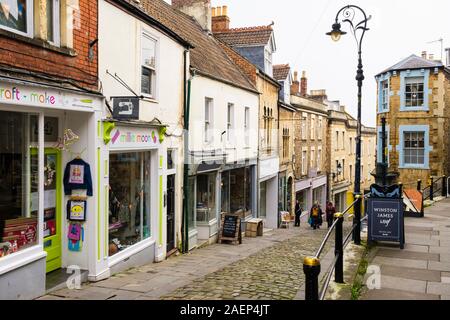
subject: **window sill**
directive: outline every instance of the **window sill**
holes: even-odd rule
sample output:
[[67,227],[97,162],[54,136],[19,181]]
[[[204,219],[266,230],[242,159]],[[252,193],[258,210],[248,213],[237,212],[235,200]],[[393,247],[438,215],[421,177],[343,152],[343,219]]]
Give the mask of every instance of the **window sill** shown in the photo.
[[406,165],[401,165],[400,164],[399,169],[409,170],[407,169],[412,170],[429,170],[431,169],[427,166],[422,166]]
[[0,28],[0,35],[8,38],[26,43],[36,47],[42,48],[58,53],[68,56],[73,57],[77,56],[77,53],[73,49],[62,47],[55,46],[46,41],[39,39],[35,38],[31,38],[9,31]]
[[153,98],[147,95],[143,94],[141,94],[143,98],[142,100],[148,102],[157,104],[158,103],[160,102],[155,98]]
[[429,108],[427,107],[412,107],[400,106],[400,112],[406,112],[411,111],[415,112],[419,111],[428,112],[429,110]]

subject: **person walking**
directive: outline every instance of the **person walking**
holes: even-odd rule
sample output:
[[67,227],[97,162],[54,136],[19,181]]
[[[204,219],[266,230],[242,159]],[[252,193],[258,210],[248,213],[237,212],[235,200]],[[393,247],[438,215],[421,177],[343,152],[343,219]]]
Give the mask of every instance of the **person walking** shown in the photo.
[[335,212],[336,214],[336,209],[331,201],[328,201],[326,209],[326,218],[328,226],[328,229],[330,229],[333,223],[334,217]]
[[310,218],[310,224],[313,229],[320,229],[321,222],[323,213],[318,203],[316,202],[313,206],[310,211],[310,215],[309,220]]
[[295,211],[295,227],[300,227],[300,221],[302,210],[300,204],[298,200],[296,200]]

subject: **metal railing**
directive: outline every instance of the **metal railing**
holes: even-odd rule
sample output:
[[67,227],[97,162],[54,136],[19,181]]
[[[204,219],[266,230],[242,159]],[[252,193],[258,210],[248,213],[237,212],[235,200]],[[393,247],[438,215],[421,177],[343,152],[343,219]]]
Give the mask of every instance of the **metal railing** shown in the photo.
[[432,177],[429,180],[428,184],[422,189],[422,180],[418,179],[416,183],[412,182],[403,185],[412,185],[416,184],[416,189],[421,192],[423,196],[423,200],[429,200],[433,201],[435,196],[449,197],[450,195],[448,192],[449,190],[450,177],[443,176],[438,178]]
[[[355,200],[343,213],[336,213],[334,217],[335,219],[318,249],[315,255],[304,259],[303,265],[303,269],[305,276],[305,300],[323,300],[334,272],[335,277],[334,281],[337,283],[344,283],[344,250],[350,239],[355,229],[358,225],[354,223],[352,228],[345,238],[343,236],[343,227],[344,217],[358,202],[363,200],[367,196],[357,195]],[[335,231],[335,241],[334,258],[328,271],[319,295],[319,277],[321,270],[320,258],[333,231]],[[366,216],[360,220],[363,222],[368,217]]]

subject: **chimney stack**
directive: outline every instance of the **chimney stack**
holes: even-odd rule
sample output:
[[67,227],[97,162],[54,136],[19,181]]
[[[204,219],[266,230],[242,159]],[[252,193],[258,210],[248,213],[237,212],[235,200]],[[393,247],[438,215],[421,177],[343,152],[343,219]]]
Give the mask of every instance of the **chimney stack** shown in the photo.
[[172,0],[172,6],[177,9],[186,14],[196,19],[196,20],[205,31],[212,32],[212,19],[211,0]]
[[427,51],[422,51],[422,55],[421,55],[423,59],[427,59]]
[[230,19],[228,16],[228,8],[227,6],[223,6],[221,7],[213,8],[212,11],[212,33],[216,33],[229,30],[230,26]]
[[300,82],[298,80],[298,72],[296,71],[294,71],[294,79],[290,90],[292,95],[298,95],[300,92]]
[[301,81],[300,94],[303,96],[307,96],[307,83],[306,72],[304,71],[303,70],[302,75]]
[[429,60],[434,60],[434,54],[429,54]]

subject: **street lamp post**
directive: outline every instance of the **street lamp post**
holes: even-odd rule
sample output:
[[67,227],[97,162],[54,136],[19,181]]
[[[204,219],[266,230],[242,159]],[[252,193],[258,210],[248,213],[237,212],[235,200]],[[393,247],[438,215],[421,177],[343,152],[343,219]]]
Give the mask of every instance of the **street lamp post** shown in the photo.
[[[349,24],[352,32],[357,44],[358,54],[358,62],[356,79],[358,87],[358,107],[357,130],[356,155],[354,189],[354,194],[356,198],[361,197],[361,188],[360,184],[361,180],[361,114],[362,88],[364,77],[362,58],[362,44],[366,30],[369,30],[366,23],[370,20],[371,16],[367,16],[363,9],[354,5],[349,5],[340,9],[337,14],[335,22],[332,26],[332,31],[327,33],[331,37],[333,41],[337,41],[347,33],[341,30],[341,22]],[[354,211],[355,211],[353,222],[355,227],[353,233],[353,239],[355,244],[360,245],[361,241],[361,211],[362,197],[355,205]],[[359,17],[361,20],[358,22]]]

